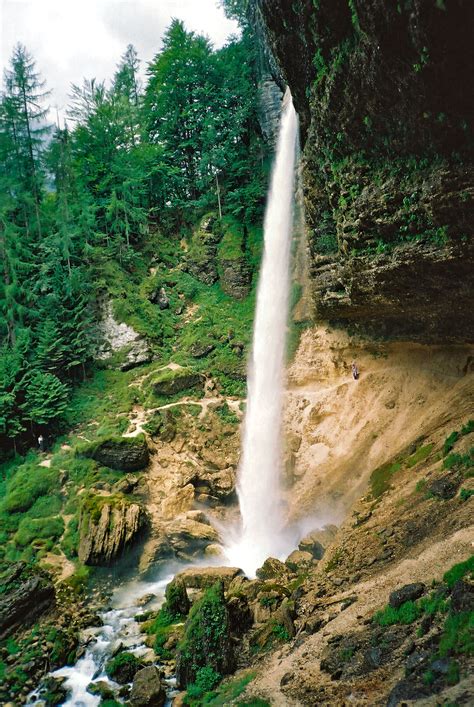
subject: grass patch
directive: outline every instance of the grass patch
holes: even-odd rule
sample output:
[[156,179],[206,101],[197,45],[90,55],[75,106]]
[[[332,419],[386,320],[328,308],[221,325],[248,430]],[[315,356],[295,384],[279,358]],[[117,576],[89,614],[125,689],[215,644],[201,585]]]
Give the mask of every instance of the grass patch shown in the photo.
[[384,464],[373,471],[370,478],[371,494],[374,499],[380,498],[390,487],[390,483],[393,475],[399,471],[402,467],[401,460]]
[[473,579],[474,575],[474,554],[469,559],[463,562],[454,565],[450,570],[445,573],[443,577],[443,580],[451,589],[458,580],[462,579],[467,576]]
[[407,458],[406,463],[407,468],[413,468],[415,465],[424,460],[429,456],[433,448],[434,444],[430,442],[430,444],[423,446],[416,450],[416,452]]
[[[189,687],[186,699],[186,704],[196,707],[203,705],[212,705],[215,707],[225,707],[230,704],[234,703],[256,676],[256,671],[250,671],[240,677],[229,680],[223,683],[215,690],[209,691],[201,696],[198,702],[193,701],[189,693]],[[251,703],[245,702],[237,702],[241,705]]]

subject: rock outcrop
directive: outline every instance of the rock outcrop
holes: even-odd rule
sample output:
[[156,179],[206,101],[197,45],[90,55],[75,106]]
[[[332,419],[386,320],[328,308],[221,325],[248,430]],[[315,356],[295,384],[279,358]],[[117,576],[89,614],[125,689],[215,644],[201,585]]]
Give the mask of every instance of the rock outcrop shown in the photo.
[[209,214],[202,219],[199,227],[193,235],[183,268],[187,272],[204,284],[211,285],[217,282],[218,278],[216,254],[217,254],[217,246],[222,236],[221,227],[215,214]]
[[130,695],[130,704],[134,707],[161,707],[165,704],[166,696],[166,692],[161,680],[159,670],[154,666],[148,666],[138,671],[133,680],[132,689]]
[[84,445],[79,448],[79,454],[93,459],[103,466],[107,466],[114,469],[127,472],[141,470],[148,464],[149,458],[149,451],[145,436],[141,434],[134,437],[111,437],[103,438],[91,444]]
[[54,606],[55,602],[55,593],[54,586],[49,575],[38,568],[32,568],[23,563],[17,563],[8,572],[1,577],[2,592],[0,596],[0,639],[4,639],[18,628],[30,625],[40,615]]
[[189,389],[193,389],[198,387],[202,387],[204,380],[202,375],[187,368],[176,367],[178,368],[165,368],[156,373],[150,380],[150,385],[154,393],[159,396],[169,396]]
[[267,44],[279,63],[279,71],[291,89],[300,119],[304,144],[303,164],[309,247],[313,259],[312,276],[318,318],[380,336],[410,338],[428,342],[473,340],[474,318],[468,294],[473,289],[474,255],[471,243],[474,206],[472,142],[474,119],[473,105],[462,90],[474,70],[469,27],[474,23],[474,6],[460,0],[449,3],[416,0],[412,3],[392,3],[387,0],[328,0],[312,1],[252,0],[250,9],[264,27]]
[[81,511],[79,528],[80,532],[80,538],[78,552],[79,559],[85,564],[92,565],[107,565],[115,559],[136,540],[146,523],[146,517],[142,508],[138,503],[128,501],[124,496],[90,496],[83,501]]

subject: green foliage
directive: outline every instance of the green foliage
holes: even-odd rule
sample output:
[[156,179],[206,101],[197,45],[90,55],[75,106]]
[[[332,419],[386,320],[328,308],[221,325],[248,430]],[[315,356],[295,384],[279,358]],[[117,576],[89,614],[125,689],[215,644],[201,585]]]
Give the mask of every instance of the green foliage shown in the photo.
[[419,447],[416,452],[409,456],[405,463],[408,468],[412,468],[413,467],[420,462],[425,460],[430,454],[433,448],[434,444],[430,442],[430,444],[423,446]]
[[106,663],[106,672],[109,678],[114,679],[120,676],[121,673],[125,671],[131,673],[140,669],[141,665],[140,661],[132,654],[128,652],[121,652]]
[[474,432],[474,420],[469,420],[462,428],[460,433],[463,437],[464,436],[473,432]]
[[459,432],[455,431],[453,431],[446,439],[443,446],[443,456],[446,456],[452,449],[459,438]]
[[382,610],[376,613],[373,618],[374,622],[381,626],[388,626],[398,624],[411,624],[419,618],[422,612],[416,603],[412,601],[404,602],[397,610],[388,605]]
[[372,472],[370,479],[372,497],[376,499],[383,495],[389,488],[392,476],[402,468],[402,465],[400,461],[386,463]]
[[229,617],[225,602],[222,583],[217,582],[214,586],[207,590],[202,598],[193,605],[185,626],[184,635],[178,646],[179,661],[187,684],[195,682],[197,673],[200,668],[212,668],[216,673],[223,674],[229,671],[230,664],[232,660],[229,633],[230,635]]
[[474,494],[474,490],[470,489],[462,488],[460,491],[460,496],[461,500],[466,501],[470,499]]
[[469,612],[462,612],[449,615],[446,620],[443,629],[443,633],[440,640],[439,647],[439,653],[442,657],[453,654],[458,655],[474,655],[474,611]]
[[459,580],[463,578],[467,575],[473,578],[474,574],[474,554],[469,559],[463,562],[459,563],[455,565],[447,572],[443,575],[443,580],[449,587],[453,587],[455,583]]
[[77,558],[77,554],[79,542],[79,522],[76,516],[69,521],[65,532],[61,542],[61,549],[67,558],[71,560]]
[[[233,704],[244,691],[249,683],[255,678],[255,671],[249,671],[239,677],[232,678],[223,682],[217,687],[206,693],[198,696],[196,701],[191,697],[189,685],[187,694],[185,698],[185,703],[195,707],[202,705],[212,705],[216,707],[225,707],[226,705]],[[245,704],[239,702],[236,704]]]
[[218,416],[225,424],[236,425],[240,422],[239,418],[230,408],[225,401],[222,405],[215,409],[215,411]]
[[25,511],[31,508],[35,502],[39,497],[47,495],[51,490],[57,486],[59,475],[59,471],[54,468],[39,467],[36,459],[34,462],[27,462],[18,468],[16,472],[7,483],[5,496],[3,500],[1,508],[4,512],[13,513]]
[[197,699],[203,696],[207,692],[211,691],[218,685],[222,678],[223,677],[211,667],[207,666],[197,669],[195,681],[187,686],[187,696],[192,699]]
[[60,517],[51,517],[49,518],[39,518],[35,519],[25,518],[20,521],[18,530],[13,539],[19,547],[24,547],[30,544],[34,541],[41,540],[48,540],[55,541],[64,533],[64,520]]

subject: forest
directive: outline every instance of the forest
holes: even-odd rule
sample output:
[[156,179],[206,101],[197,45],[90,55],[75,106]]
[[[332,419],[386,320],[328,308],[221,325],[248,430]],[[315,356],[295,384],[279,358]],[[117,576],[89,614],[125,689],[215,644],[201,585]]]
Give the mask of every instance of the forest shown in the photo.
[[[99,299],[120,279],[132,280],[142,274],[152,255],[160,259],[158,241],[165,244],[164,270],[171,263],[179,242],[206,213],[213,212],[245,229],[261,220],[266,182],[268,148],[263,141],[257,117],[258,64],[250,27],[216,51],[206,37],[187,31],[182,22],[174,19],[165,33],[161,50],[146,68],[146,80],[141,81],[140,60],[133,46],[128,45],[109,84],[89,78],[72,87],[65,125],[49,125],[51,95],[35,61],[24,46],[16,46],[4,78],[0,104],[0,248],[2,267],[0,286],[0,442],[3,450],[24,449],[41,433],[52,434],[60,430],[73,388],[91,374],[98,344],[96,325]],[[160,344],[174,335],[172,323],[167,330],[146,331]]]

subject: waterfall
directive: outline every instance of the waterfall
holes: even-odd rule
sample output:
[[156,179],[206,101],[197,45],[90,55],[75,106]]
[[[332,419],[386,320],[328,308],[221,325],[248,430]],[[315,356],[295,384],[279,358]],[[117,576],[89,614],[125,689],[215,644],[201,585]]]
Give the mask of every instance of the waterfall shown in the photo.
[[286,336],[288,320],[290,276],[290,256],[293,216],[295,169],[298,121],[288,89],[283,104],[283,110],[264,223],[264,249],[258,288],[251,357],[248,372],[248,391],[241,462],[239,467],[237,487],[242,523],[238,538],[227,546],[226,554],[229,560],[251,576],[268,556],[280,556],[291,548],[285,540],[280,485],[281,470],[282,408],[285,370]]

